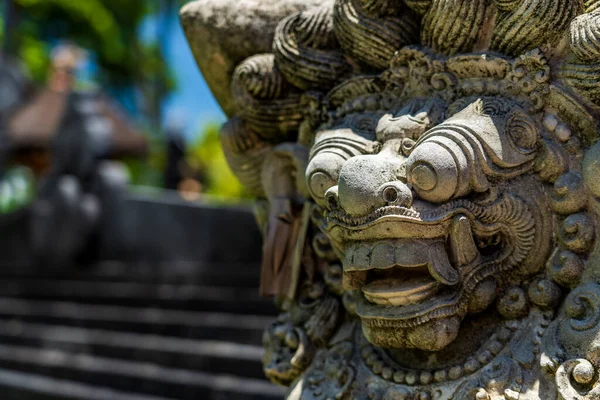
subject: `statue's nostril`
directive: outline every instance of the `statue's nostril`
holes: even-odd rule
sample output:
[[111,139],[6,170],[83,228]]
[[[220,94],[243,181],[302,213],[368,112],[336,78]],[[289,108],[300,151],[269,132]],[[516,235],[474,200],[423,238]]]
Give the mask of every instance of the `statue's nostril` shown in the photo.
[[331,211],[337,210],[339,207],[338,191],[338,187],[334,186],[327,190],[324,197],[325,197],[326,203],[327,208]]
[[392,181],[394,182],[389,182],[381,186],[378,191],[381,200],[383,200],[384,204],[392,205],[397,205],[407,207],[411,207],[413,199],[411,190],[406,184],[401,181]]
[[338,205],[337,199],[335,197],[331,196],[330,195],[327,199],[327,203],[330,210],[334,210],[337,209]]
[[386,188],[383,191],[382,195],[384,200],[389,203],[392,203],[397,201],[399,196],[398,190],[394,187],[390,186]]

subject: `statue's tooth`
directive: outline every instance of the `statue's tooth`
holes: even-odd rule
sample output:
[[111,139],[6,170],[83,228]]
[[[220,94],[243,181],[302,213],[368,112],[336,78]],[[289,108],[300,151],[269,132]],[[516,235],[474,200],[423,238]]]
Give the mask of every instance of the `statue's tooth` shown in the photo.
[[344,254],[343,263],[343,269],[346,270],[351,270],[356,268],[355,259],[356,252],[357,246],[356,244],[351,244],[346,247]]
[[371,268],[370,263],[371,259],[370,255],[371,251],[371,245],[363,243],[355,243],[346,246],[346,249],[344,253],[343,264],[344,271],[355,271],[366,270]]
[[451,265],[442,242],[439,242],[429,247],[429,273],[438,281],[446,285],[454,285],[460,282],[460,275]]
[[371,255],[371,260],[370,265],[374,268],[389,268],[395,264],[395,251],[394,247],[391,243],[385,242],[377,242],[373,247]]
[[355,254],[355,263],[356,267],[360,269],[364,269],[368,268],[370,264],[370,260],[371,246],[368,244],[363,243],[359,245]]
[[460,215],[455,217],[450,227],[450,244],[453,260],[456,266],[462,266],[470,263],[480,254],[474,241],[470,221],[465,215]]

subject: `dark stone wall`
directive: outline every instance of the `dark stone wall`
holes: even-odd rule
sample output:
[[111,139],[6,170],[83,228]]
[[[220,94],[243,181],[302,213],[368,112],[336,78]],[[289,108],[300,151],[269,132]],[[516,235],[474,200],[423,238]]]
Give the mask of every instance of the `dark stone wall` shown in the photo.
[[[121,261],[129,263],[165,263],[174,262],[211,263],[258,263],[261,256],[262,239],[250,207],[240,206],[214,206],[184,201],[172,192],[165,191],[155,194],[114,193],[103,201],[103,209],[99,224],[84,253],[74,260],[75,264],[105,261]],[[25,209],[14,214],[0,218],[0,265],[27,265],[44,264],[44,254],[34,254],[30,241],[31,231],[36,228],[31,224],[31,209]]]
[[232,263],[247,262],[257,262],[261,256],[261,236],[250,208],[241,206],[231,207],[221,207],[191,203],[180,199],[174,194],[167,192],[159,196],[136,194],[129,194],[104,215],[100,232],[98,237],[97,258],[147,262],[192,261]]
[[3,215],[0,219],[0,264],[11,264],[15,266],[26,266],[32,264],[34,258],[30,243],[30,209],[22,209],[10,215]]

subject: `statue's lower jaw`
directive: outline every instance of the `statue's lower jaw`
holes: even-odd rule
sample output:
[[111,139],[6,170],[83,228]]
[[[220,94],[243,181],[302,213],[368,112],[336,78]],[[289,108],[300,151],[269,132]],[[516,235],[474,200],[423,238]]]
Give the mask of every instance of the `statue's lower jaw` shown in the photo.
[[369,342],[377,346],[387,348],[415,348],[426,351],[438,351],[443,349],[455,340],[458,334],[461,320],[457,317],[450,317],[433,320],[413,328],[407,328],[379,327],[363,323],[362,330]]
[[433,309],[409,319],[398,318],[394,315],[406,308],[415,309],[424,304],[399,307],[388,307],[372,304],[361,295],[357,302],[357,313],[361,319],[362,329],[365,336],[373,345],[386,348],[415,348],[427,351],[437,351],[443,349],[455,340],[458,334],[461,322],[466,312],[459,309],[456,295],[449,294],[437,297],[428,301],[429,302],[447,305],[442,307]]

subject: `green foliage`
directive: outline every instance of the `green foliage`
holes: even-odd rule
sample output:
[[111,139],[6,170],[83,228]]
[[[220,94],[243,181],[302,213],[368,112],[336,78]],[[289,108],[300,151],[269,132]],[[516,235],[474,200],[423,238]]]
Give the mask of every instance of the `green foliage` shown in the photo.
[[157,2],[113,0],[8,0],[13,2],[14,8],[18,15],[16,28],[11,36],[12,50],[24,60],[32,78],[40,83],[46,80],[48,68],[50,46],[46,41],[52,39],[69,40],[83,48],[93,51],[101,71],[101,83],[114,87],[128,86],[161,80],[165,94],[174,87],[174,81],[156,45],[141,43],[138,39],[138,27],[143,18],[154,10]]
[[29,169],[24,167],[15,167],[5,172],[3,177],[0,180],[0,214],[5,214],[10,213],[31,203],[34,197],[35,191],[35,179]]
[[[169,67],[165,62],[158,43],[144,43],[140,41],[138,31],[140,24],[146,16],[158,13],[161,6],[183,5],[187,0],[58,0],[12,0],[13,8],[17,15],[16,24],[10,33],[2,29],[4,22],[0,16],[0,38],[10,38],[11,49],[24,63],[30,76],[39,83],[45,82],[49,70],[51,46],[58,40],[69,41],[93,53],[98,65],[100,84],[106,88],[137,87],[144,98],[149,114],[156,118],[162,100],[175,86]],[[201,179],[206,194],[229,198],[247,198],[248,194],[237,180],[229,168],[220,146],[218,126],[210,125],[188,149],[187,162]],[[128,167],[133,185],[162,187],[163,173],[166,162],[166,140],[157,130],[156,119],[154,124],[147,125],[149,148],[148,156],[144,160],[132,159],[124,160]]]
[[219,136],[219,125],[208,125],[196,141],[188,149],[186,157],[188,164],[194,169],[198,171],[205,176],[204,189],[205,194],[220,196],[235,199],[250,198],[247,192],[234,175],[228,165],[221,147]]
[[37,39],[32,36],[23,36],[21,39],[21,44],[18,55],[28,70],[28,74],[36,81],[45,81],[47,73],[49,69],[50,61],[48,55],[48,51],[46,43]]
[[146,137],[148,141],[148,153],[144,159],[134,158],[130,158],[123,160],[127,166],[130,176],[130,183],[135,186],[154,187],[162,187],[164,176],[163,172],[167,163],[166,144],[164,137],[156,135],[151,135]]
[[1,14],[0,15],[0,43],[4,43],[5,33],[4,35],[5,26],[4,21]]
[[[145,17],[159,13],[161,4],[169,7],[169,1],[147,0],[4,0],[12,2],[12,9],[15,15],[9,32],[0,29],[0,34],[10,42],[7,49],[21,60],[29,76],[39,84],[43,84],[48,77],[52,47],[62,41],[70,42],[90,52],[98,66],[98,84],[107,90],[135,88],[144,98],[144,115],[142,120],[149,144],[149,155],[143,160],[132,159],[125,160],[130,170],[133,183],[160,187],[163,179],[162,172],[165,162],[165,142],[158,128],[160,105],[164,97],[175,88],[175,81],[170,68],[165,62],[158,42],[141,42],[138,30]],[[0,28],[5,25],[0,13]]]

